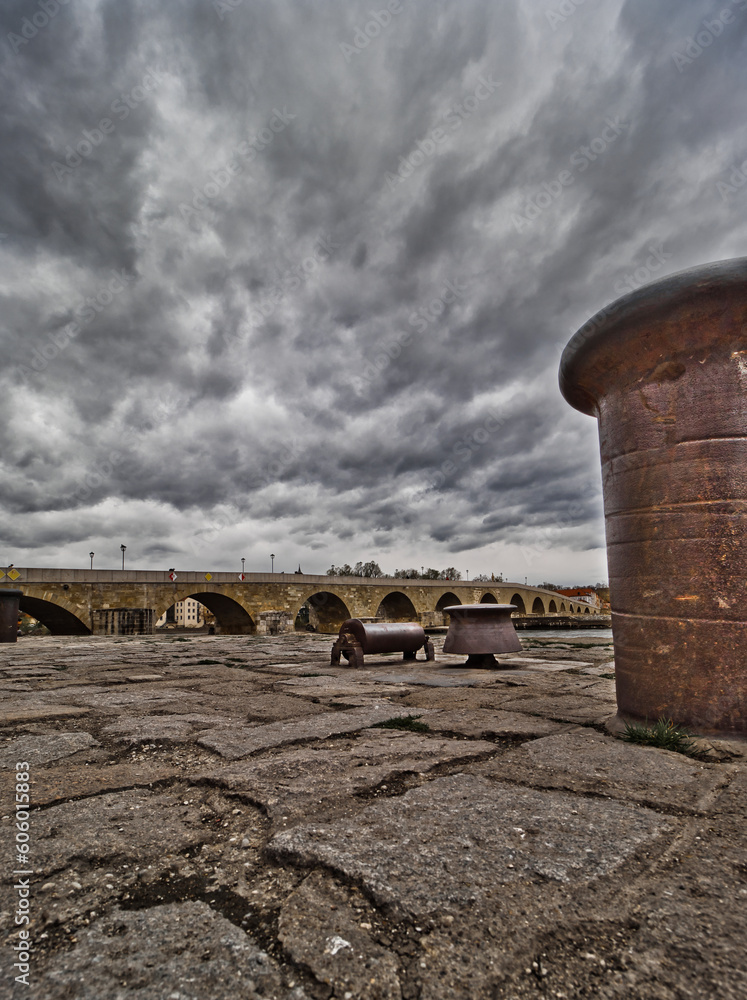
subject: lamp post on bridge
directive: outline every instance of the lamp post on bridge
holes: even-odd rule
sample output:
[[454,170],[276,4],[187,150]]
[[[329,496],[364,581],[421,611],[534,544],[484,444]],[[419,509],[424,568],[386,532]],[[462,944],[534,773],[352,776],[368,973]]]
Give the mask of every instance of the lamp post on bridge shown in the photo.
[[275,554],[273,553],[272,552],[270,556],[271,560],[271,572],[274,573],[274,562]]
[[122,570],[124,570],[125,566],[125,555],[126,545],[122,544],[121,543],[120,547],[122,554]]
[[89,554],[90,560],[90,565],[91,571],[93,568],[93,562],[94,554],[95,554],[92,550]]
[[242,574],[242,578],[243,578],[245,569],[245,557],[241,557],[241,565],[242,569],[241,570]]

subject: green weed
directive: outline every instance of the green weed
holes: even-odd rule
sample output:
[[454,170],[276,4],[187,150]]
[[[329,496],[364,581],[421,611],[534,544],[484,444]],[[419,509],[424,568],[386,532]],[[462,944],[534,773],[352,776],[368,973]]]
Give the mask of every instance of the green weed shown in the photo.
[[624,732],[619,736],[622,740],[636,744],[661,748],[686,755],[695,758],[703,758],[704,754],[693,740],[693,735],[685,728],[662,716],[653,726],[626,723]]

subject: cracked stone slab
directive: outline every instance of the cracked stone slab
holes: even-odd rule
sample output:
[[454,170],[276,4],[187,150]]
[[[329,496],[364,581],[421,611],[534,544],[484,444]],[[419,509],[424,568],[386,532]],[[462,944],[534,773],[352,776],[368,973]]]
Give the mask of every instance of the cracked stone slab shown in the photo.
[[189,713],[182,715],[134,717],[126,717],[105,727],[102,731],[103,735],[111,736],[120,742],[129,743],[148,742],[154,740],[166,740],[174,742],[186,742],[191,738],[193,733],[211,729],[218,725],[232,725],[232,720],[226,717]]
[[34,970],[34,1000],[59,1000],[63,997],[74,997],[78,1000],[124,1000],[128,997],[145,997],[149,1000],[233,1000],[266,1000],[270,997],[280,1000],[305,1000],[306,994],[298,988],[291,990],[284,982],[278,966],[247,934],[201,902],[173,903],[144,910],[129,911],[116,909],[89,928],[78,932],[78,942],[73,950],[58,952],[53,959],[53,965],[40,975]]
[[178,775],[178,769],[167,764],[128,761],[109,766],[69,768],[63,764],[43,769],[32,774],[32,802],[36,805],[46,805],[79,797],[87,797],[138,786],[143,787],[155,782]]
[[356,676],[352,676],[348,673],[342,676],[297,677],[279,682],[279,686],[284,689],[309,696],[321,697],[372,694],[379,696],[396,695],[402,695],[401,685],[384,685],[373,679]]
[[562,722],[573,722],[581,724],[603,724],[616,710],[616,701],[613,693],[608,697],[602,697],[598,694],[586,695],[583,689],[579,689],[576,693],[570,694],[530,696],[526,695],[506,699],[501,706],[510,711],[527,711],[540,716]]
[[361,710],[333,712],[287,722],[279,722],[265,725],[212,731],[205,734],[197,741],[199,745],[214,750],[223,757],[229,759],[240,759],[262,750],[304,740],[325,739],[332,735],[358,731],[395,716],[408,714],[389,704],[376,704]]
[[364,924],[366,920],[356,914],[351,901],[351,891],[338,886],[318,873],[313,873],[288,898],[282,908],[279,923],[279,939],[294,962],[309,968],[317,979],[333,988],[335,997],[351,996],[358,1000],[401,1000],[402,995],[398,973],[398,959],[396,955],[375,943]]
[[48,763],[74,754],[87,748],[101,746],[93,736],[85,732],[60,733],[56,732],[49,734],[37,734],[20,737],[0,749],[0,768],[14,768],[17,761],[25,761],[33,766]]
[[[166,848],[170,854],[177,854],[213,839],[212,835],[201,822],[197,809],[184,805],[176,796],[136,789],[105,794],[93,798],[63,803],[32,813],[31,824],[33,835],[29,857],[32,866],[49,874],[64,868],[75,859],[84,859],[91,863],[128,859],[140,862],[145,858],[162,855]],[[10,822],[6,820],[0,829],[5,857],[10,857],[13,832]]]
[[56,718],[74,718],[88,714],[90,709],[76,706],[62,705],[51,705],[32,708],[21,706],[4,705],[0,710],[0,726],[18,723],[31,722]]
[[487,671],[445,669],[422,671],[406,669],[374,675],[373,679],[380,685],[389,684],[396,684],[419,685],[429,687],[467,687],[474,686],[485,679]]
[[590,730],[551,735],[528,743],[500,757],[500,762],[488,762],[475,765],[472,772],[502,780],[506,779],[535,787],[565,789],[597,794],[644,803],[656,807],[661,805],[698,811],[707,806],[718,788],[728,780],[729,772],[725,765],[703,763],[666,750],[632,745]]
[[242,793],[264,806],[272,819],[293,819],[318,812],[335,801],[367,792],[402,775],[421,776],[439,765],[481,759],[495,753],[496,747],[489,742],[440,739],[396,730],[371,730],[358,738],[331,746],[319,745],[300,747],[270,758],[253,758],[222,769],[200,774],[199,778],[213,782],[233,792]]
[[519,788],[495,783],[474,775],[462,774],[439,778],[398,798],[377,801],[352,818],[324,824],[304,825],[274,835],[266,850],[277,859],[309,867],[321,865],[361,885],[381,907],[417,916],[452,907],[463,908],[483,901],[506,884],[541,879],[574,885],[606,876],[640,848],[673,829],[673,821],[645,808],[617,802],[582,798],[562,792]]
[[438,711],[428,715],[427,723],[433,732],[452,732],[479,739],[506,736],[524,736],[534,738],[562,731],[568,728],[567,724],[557,722],[516,712],[474,708],[456,708],[452,710]]

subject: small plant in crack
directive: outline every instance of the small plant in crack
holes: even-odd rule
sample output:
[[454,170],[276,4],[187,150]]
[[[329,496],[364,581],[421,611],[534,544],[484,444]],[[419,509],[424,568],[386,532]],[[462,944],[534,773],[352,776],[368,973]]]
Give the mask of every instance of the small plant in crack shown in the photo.
[[619,736],[623,740],[635,744],[656,747],[683,754],[696,759],[708,759],[707,753],[701,750],[693,739],[693,735],[685,728],[662,716],[657,721],[654,726],[626,723],[624,732]]
[[379,728],[404,730],[418,732],[426,732],[430,731],[429,726],[425,723],[417,721],[422,717],[418,715],[409,715],[394,717],[373,725],[371,728]]

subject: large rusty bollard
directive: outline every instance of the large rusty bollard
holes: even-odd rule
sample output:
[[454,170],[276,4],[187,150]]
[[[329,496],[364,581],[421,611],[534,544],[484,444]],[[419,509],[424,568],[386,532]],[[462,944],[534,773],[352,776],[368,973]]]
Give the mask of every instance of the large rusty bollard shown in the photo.
[[516,610],[516,606],[493,603],[480,604],[452,605],[443,609],[450,615],[450,622],[443,648],[443,653],[465,653],[469,656],[463,665],[470,668],[487,669],[502,667],[493,654],[521,651],[522,647],[511,618],[511,613]]
[[560,368],[561,392],[572,406],[598,418],[601,455],[616,672],[618,720],[655,720],[662,715],[700,731],[747,735],[747,258],[711,264],[685,271],[635,291],[600,312],[574,335],[564,351]]
[[19,609],[19,602],[24,593],[20,589],[0,589],[0,643],[9,643],[17,641]]

